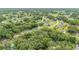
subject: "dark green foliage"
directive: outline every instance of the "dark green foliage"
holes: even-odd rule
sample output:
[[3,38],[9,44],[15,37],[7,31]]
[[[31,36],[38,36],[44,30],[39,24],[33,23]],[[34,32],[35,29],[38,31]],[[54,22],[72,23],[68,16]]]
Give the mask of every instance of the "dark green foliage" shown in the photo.
[[[74,49],[76,45],[76,42],[79,41],[79,40],[75,39],[78,37],[79,37],[77,34],[79,33],[79,15],[78,17],[79,13],[78,10],[70,9],[26,9],[28,10],[24,9],[8,10],[6,9],[5,11],[1,12],[0,13],[0,49],[12,49],[27,50],[47,50],[45,49],[54,50],[60,50],[64,49],[62,50]],[[68,27],[68,29],[64,30],[66,31],[64,34],[64,32],[63,33],[66,23]],[[3,43],[1,43],[5,41],[3,40],[7,40],[7,43],[6,44],[4,43],[6,46],[3,46]],[[59,27],[57,31],[57,28],[54,26],[60,26],[60,30]],[[60,23],[62,26],[64,28],[61,28]],[[63,24],[61,24],[61,20],[62,22],[63,20]],[[76,35],[73,35],[74,34]]]
[[12,32],[7,30],[8,29],[3,28],[1,29],[0,30],[0,39],[8,39],[12,38],[13,34]]
[[56,18],[59,20],[63,20],[64,21],[68,20],[68,18],[62,15],[60,15]]
[[0,22],[4,21],[5,19],[6,21],[6,18],[0,15]]
[[64,21],[72,25],[79,25],[79,19],[76,20],[76,19],[72,20],[68,20]]
[[[27,33],[27,34],[25,34],[22,39],[19,40],[19,39],[15,40],[15,43],[18,48],[18,44],[20,45],[20,44],[23,44],[26,43],[24,46],[24,47],[27,47],[28,44],[28,48],[27,49],[36,49],[37,51],[38,49],[46,49],[47,48],[47,45],[50,40],[50,39],[46,33],[42,32],[41,31],[39,32],[39,31],[35,31],[31,33]],[[20,47],[18,49],[24,49],[22,47]],[[21,42],[20,40],[22,40]],[[18,42],[20,42],[19,44]],[[41,34],[43,34],[41,35]],[[21,43],[22,42],[22,43]],[[22,45],[21,45],[22,46]],[[26,49],[26,48],[25,49]]]
[[72,26],[68,28],[68,32],[71,34],[75,34],[79,32],[79,28],[75,27],[76,26]]
[[[72,44],[72,45],[68,47],[66,48],[68,49],[71,49],[75,46],[76,39],[76,38],[70,36],[59,32],[53,31],[52,31],[49,29],[45,29],[43,30],[35,31],[28,33],[21,37],[20,38],[22,39],[15,39],[14,42],[16,45],[17,49],[23,49],[21,50],[26,49],[33,49],[37,50],[42,49],[51,49],[51,46],[53,50],[54,49],[53,46],[56,46],[55,50],[56,49],[65,49],[65,47],[64,46],[67,46],[71,44]],[[62,46],[64,42],[64,44],[63,48]],[[73,44],[74,46],[72,47],[71,47]],[[59,44],[59,46],[57,45]],[[61,43],[59,43],[59,42],[60,42]],[[66,44],[65,45],[65,43],[66,43]],[[67,44],[68,43],[70,44]],[[71,48],[69,48],[69,47],[70,47]]]

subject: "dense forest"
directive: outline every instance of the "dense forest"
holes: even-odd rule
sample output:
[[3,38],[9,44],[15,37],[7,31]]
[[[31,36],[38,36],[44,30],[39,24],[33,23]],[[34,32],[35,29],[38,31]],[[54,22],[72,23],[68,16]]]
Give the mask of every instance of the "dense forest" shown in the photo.
[[79,45],[79,9],[69,8],[0,8],[0,50],[75,50]]

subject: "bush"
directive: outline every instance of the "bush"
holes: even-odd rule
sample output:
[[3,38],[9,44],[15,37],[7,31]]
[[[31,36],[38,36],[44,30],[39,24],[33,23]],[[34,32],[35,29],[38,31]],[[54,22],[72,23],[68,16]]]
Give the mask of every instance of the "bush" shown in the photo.
[[[23,50],[28,49],[33,49],[37,50],[42,49],[65,49],[64,46],[66,46],[66,45],[70,47],[68,48],[67,46],[67,49],[69,49],[73,47],[69,45],[72,44],[74,44],[75,46],[76,38],[69,36],[71,35],[66,35],[66,34],[54,31],[52,31],[49,29],[44,29],[46,30],[42,29],[44,30],[39,30],[38,32],[38,30],[31,32],[27,33],[24,35],[19,38],[21,39],[15,39],[14,42],[16,46],[16,49],[23,49],[21,50],[25,49]],[[66,43],[71,43],[69,44]]]
[[4,47],[0,42],[0,50],[4,49]]
[[[2,29],[0,29],[0,39],[11,39],[13,35],[13,33],[4,28]],[[3,29],[4,29],[4,30],[3,31]]]

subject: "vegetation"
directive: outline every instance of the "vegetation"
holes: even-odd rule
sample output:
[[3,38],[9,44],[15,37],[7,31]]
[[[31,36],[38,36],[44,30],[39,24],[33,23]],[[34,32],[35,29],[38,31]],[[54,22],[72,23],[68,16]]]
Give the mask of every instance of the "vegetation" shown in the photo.
[[15,50],[13,49],[18,50],[68,50],[75,49],[77,44],[79,44],[79,15],[78,17],[79,13],[79,9],[0,9],[1,10],[0,13],[0,49],[2,50],[6,49],[4,50]]

